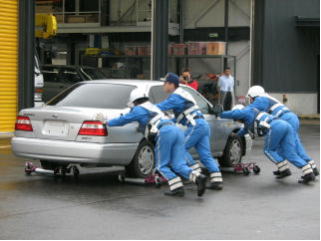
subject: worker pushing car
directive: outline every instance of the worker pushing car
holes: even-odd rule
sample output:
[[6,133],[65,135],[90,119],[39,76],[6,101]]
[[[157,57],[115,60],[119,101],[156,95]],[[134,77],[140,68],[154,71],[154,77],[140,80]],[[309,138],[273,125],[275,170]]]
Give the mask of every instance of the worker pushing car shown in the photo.
[[237,105],[230,111],[225,111],[220,114],[221,118],[233,119],[244,123],[244,128],[237,133],[240,137],[250,132],[259,136],[265,136],[264,154],[273,162],[278,166],[278,173],[277,178],[283,178],[289,176],[291,174],[287,160],[297,167],[301,169],[303,174],[299,182],[307,184],[315,179],[311,165],[304,160],[297,154],[295,142],[295,134],[293,128],[285,121],[277,118],[265,112],[262,112],[251,106],[244,107],[243,105]]
[[182,180],[177,174],[185,178],[190,180],[197,185],[198,196],[202,196],[205,193],[207,177],[202,174],[190,168],[186,163],[184,157],[185,153],[184,142],[184,134],[162,111],[150,102],[143,90],[136,88],[130,94],[129,104],[132,108],[130,112],[117,118],[115,118],[107,122],[107,126],[122,126],[131,122],[137,121],[140,125],[141,129],[145,130],[144,134],[146,138],[156,142],[155,147],[156,169],[168,180],[169,190],[164,193],[165,195],[176,196],[184,196],[184,188]]
[[[294,136],[296,149],[298,154],[305,162],[310,164],[313,170],[315,176],[319,176],[319,171],[314,161],[306,152],[300,139],[299,133],[300,123],[298,116],[287,108],[287,107],[277,100],[266,93],[263,87],[256,85],[249,88],[247,95],[250,99],[251,103],[249,106],[253,107],[259,110],[259,111],[263,111],[269,113],[275,117],[279,118],[285,121],[291,125],[294,131]],[[273,174],[279,175],[278,170]]]
[[212,156],[210,148],[210,128],[201,111],[200,110],[191,94],[179,87],[179,77],[173,73],[169,73],[165,76],[164,91],[171,94],[170,96],[162,102],[158,103],[157,107],[164,111],[173,110],[175,117],[175,121],[179,124],[187,126],[185,133],[186,160],[189,166],[200,173],[201,171],[200,165],[196,162],[188,151],[194,146],[200,157],[201,163],[207,168],[210,173],[210,182],[208,188],[217,190],[221,190],[223,187],[223,180],[218,163]]

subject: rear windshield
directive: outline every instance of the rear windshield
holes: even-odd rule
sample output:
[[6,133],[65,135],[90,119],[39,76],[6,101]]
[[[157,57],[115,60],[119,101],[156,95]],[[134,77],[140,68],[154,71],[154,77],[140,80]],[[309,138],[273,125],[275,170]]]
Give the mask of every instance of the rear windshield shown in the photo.
[[126,108],[131,91],[136,87],[132,86],[100,83],[80,83],[82,84],[77,84],[71,87],[65,91],[61,93],[55,97],[47,103],[48,105],[63,106],[83,107],[94,108],[106,108],[119,109]]

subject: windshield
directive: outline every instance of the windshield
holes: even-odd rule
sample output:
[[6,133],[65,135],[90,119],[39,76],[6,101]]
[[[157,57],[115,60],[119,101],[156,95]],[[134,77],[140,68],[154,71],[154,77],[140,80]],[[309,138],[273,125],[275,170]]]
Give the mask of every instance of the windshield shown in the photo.
[[127,107],[129,96],[131,92],[135,87],[133,86],[112,84],[100,83],[81,83],[72,86],[68,89],[55,97],[47,103],[48,105],[63,106],[83,107],[94,108],[101,108],[122,109]]
[[82,81],[82,79],[81,77],[74,68],[62,67],[44,66],[42,70],[42,74],[43,72],[45,82],[54,82],[71,83],[76,83]]
[[90,78],[94,80],[99,79],[105,79],[107,78],[103,72],[97,69],[87,68],[83,68],[83,70],[86,74],[90,76]]

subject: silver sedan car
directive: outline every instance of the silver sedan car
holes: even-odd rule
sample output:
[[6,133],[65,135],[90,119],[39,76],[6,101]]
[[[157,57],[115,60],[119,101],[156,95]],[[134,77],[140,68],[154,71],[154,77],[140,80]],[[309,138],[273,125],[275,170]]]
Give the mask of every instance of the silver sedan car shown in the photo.
[[[167,95],[163,90],[163,82],[157,81],[123,80],[98,80],[78,83],[57,95],[44,106],[21,110],[17,118],[15,135],[12,140],[13,152],[20,157],[40,160],[42,167],[46,169],[51,169],[68,166],[70,164],[78,164],[84,167],[89,166],[103,167],[112,166],[126,166],[127,175],[135,177],[146,177],[151,173],[154,167],[154,156],[153,147],[138,130],[138,123],[132,123],[122,127],[106,127],[105,122],[113,118],[126,113],[131,110],[126,105],[131,92],[135,88],[142,88],[154,104],[166,99]],[[229,166],[240,161],[250,148],[252,143],[250,138],[240,138],[234,134],[241,128],[241,124],[217,117],[213,107],[203,96],[193,89],[185,85],[181,86],[193,96],[211,127],[212,132],[211,145],[213,156],[217,157],[223,166]],[[192,150],[192,155],[197,159],[196,151]]]

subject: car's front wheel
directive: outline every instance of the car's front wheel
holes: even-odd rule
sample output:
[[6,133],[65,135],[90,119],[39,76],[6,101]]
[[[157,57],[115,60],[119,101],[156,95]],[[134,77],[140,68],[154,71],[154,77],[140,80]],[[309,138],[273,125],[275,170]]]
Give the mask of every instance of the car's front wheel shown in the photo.
[[153,145],[145,140],[144,140],[139,145],[132,161],[126,168],[126,175],[131,177],[144,178],[145,178],[152,174],[155,164],[155,160],[154,149]]
[[220,164],[224,167],[231,167],[236,164],[240,162],[242,158],[243,148],[242,142],[240,137],[233,133],[233,134],[230,135],[227,141],[227,143],[225,147],[223,156],[220,159],[219,157]]

